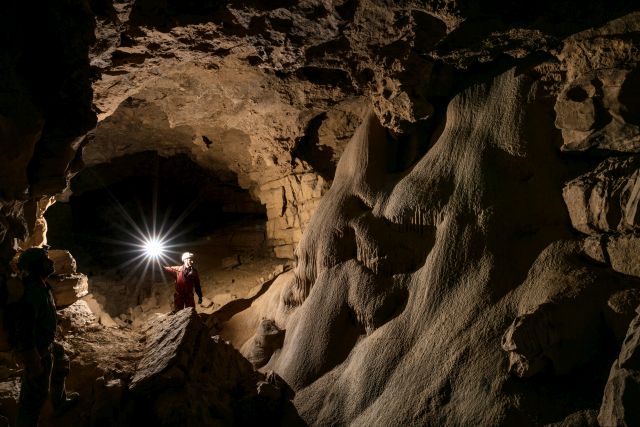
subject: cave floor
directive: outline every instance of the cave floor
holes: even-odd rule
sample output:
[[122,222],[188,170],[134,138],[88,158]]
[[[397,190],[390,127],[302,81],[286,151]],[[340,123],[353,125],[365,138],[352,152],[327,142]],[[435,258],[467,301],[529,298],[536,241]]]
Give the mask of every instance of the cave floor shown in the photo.
[[[62,416],[55,418],[48,402],[43,410],[40,424],[49,426],[89,425],[96,412],[96,404],[101,393],[122,393],[121,384],[127,384],[134,373],[145,347],[144,328],[150,319],[168,315],[172,311],[173,283],[170,278],[128,282],[111,275],[93,275],[89,280],[90,293],[71,306],[59,311],[59,324],[63,344],[71,363],[71,372],[67,379],[67,389],[79,392],[81,397],[78,405]],[[218,245],[204,242],[197,247],[199,271],[204,298],[203,304],[196,307],[198,313],[211,314],[238,298],[246,298],[254,294],[263,283],[283,271],[290,261],[248,253],[231,253]],[[0,402],[2,413],[14,420],[19,391],[21,371],[11,353],[0,353]]]
[[[209,314],[233,300],[245,297],[267,280],[288,267],[292,261],[264,255],[262,251],[250,246],[246,248],[231,248],[221,243],[221,238],[208,238],[194,243],[190,250],[196,254],[195,266],[199,273],[203,295],[203,303],[195,306],[198,312]],[[157,263],[155,270],[144,275],[121,271],[106,271],[89,278],[89,294],[83,298],[101,323],[106,326],[125,327],[129,325],[136,328],[145,322],[151,315],[169,313],[172,309],[174,282],[172,278],[161,273]]]

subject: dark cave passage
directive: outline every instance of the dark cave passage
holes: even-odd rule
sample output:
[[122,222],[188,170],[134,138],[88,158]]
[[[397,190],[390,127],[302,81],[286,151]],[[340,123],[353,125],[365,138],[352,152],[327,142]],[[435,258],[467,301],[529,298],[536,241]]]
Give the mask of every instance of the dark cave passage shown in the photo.
[[[48,243],[55,248],[68,248],[76,258],[79,270],[92,275],[110,271],[122,276],[137,263],[126,263],[142,253],[131,244],[137,244],[136,237],[154,236],[154,222],[156,236],[165,235],[171,245],[169,257],[178,264],[181,251],[198,252],[197,246],[216,244],[220,246],[217,254],[222,257],[243,251],[264,252],[265,207],[252,199],[248,191],[242,189],[234,182],[224,181],[195,163],[186,154],[164,158],[151,150],[117,158],[108,163],[86,168],[73,179],[71,185],[72,194],[66,202],[58,202],[48,209],[45,215],[48,225]],[[226,230],[236,235],[225,240],[212,242],[212,235],[219,235]]]

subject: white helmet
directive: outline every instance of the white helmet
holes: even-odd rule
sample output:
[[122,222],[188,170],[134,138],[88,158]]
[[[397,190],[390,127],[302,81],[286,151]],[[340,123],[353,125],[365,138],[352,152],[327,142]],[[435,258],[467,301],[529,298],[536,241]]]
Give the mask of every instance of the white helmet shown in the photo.
[[181,259],[183,263],[186,259],[193,258],[194,254],[189,252],[186,252],[182,254]]

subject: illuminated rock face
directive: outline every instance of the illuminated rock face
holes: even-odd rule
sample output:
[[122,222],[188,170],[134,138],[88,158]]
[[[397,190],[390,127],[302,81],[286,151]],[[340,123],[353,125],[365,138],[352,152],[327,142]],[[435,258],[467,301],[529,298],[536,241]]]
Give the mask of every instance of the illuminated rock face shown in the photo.
[[49,256],[54,262],[55,274],[49,277],[49,282],[53,289],[54,299],[58,308],[65,308],[75,303],[80,298],[84,296],[88,293],[88,280],[87,276],[76,271],[76,262],[72,255],[67,251],[63,250],[49,250]]
[[640,396],[640,314],[633,319],[630,325],[619,355],[612,366],[598,418],[600,425],[605,426],[631,426],[640,423],[640,411],[632,402],[637,401]]
[[[565,96],[575,82],[549,82],[554,73],[570,66],[551,58],[540,58],[480,76],[454,95],[436,132],[418,134],[426,143],[422,152],[393,139],[374,113],[367,116],[340,158],[332,185],[321,201],[297,249],[297,265],[293,274],[228,323],[231,331],[241,325],[254,328],[260,318],[274,319],[277,327],[286,331],[284,342],[265,367],[277,371],[297,392],[295,402],[301,416],[310,424],[403,425],[537,425],[560,422],[594,425],[602,402],[601,420],[633,419],[635,413],[621,409],[636,395],[637,375],[618,363],[611,369],[640,298],[637,268],[637,163],[631,126],[604,126],[585,121],[592,110],[567,103]],[[601,141],[618,141],[595,147],[607,160],[563,154],[574,149],[573,136],[562,127],[570,125],[585,131],[600,125]],[[618,38],[617,30],[637,18],[631,15],[592,31],[602,37]],[[587,33],[566,40],[567,47],[589,38]],[[405,164],[397,153],[416,153]],[[629,154],[618,157],[613,149]],[[602,400],[610,368],[611,376]]]
[[[150,322],[145,336],[146,344],[145,350],[129,386],[135,408],[133,418],[144,419],[164,425],[187,425],[192,426],[205,425],[254,424],[263,417],[274,418],[274,414],[267,411],[268,405],[275,406],[280,395],[269,397],[259,396],[258,382],[265,378],[262,374],[253,371],[249,362],[241,357],[237,350],[217,338],[211,338],[193,309],[187,308],[173,315],[159,318],[154,322]],[[252,412],[244,412],[245,408],[253,408]],[[260,408],[259,399],[264,399]]]
[[[268,238],[276,254],[297,259],[295,270],[281,276],[250,308],[230,319],[220,332],[259,364],[278,373],[296,390],[295,409],[307,423],[318,425],[478,425],[615,424],[636,415],[626,407],[637,387],[635,308],[640,304],[638,261],[638,110],[639,16],[634,5],[610,5],[603,2],[439,2],[435,3],[358,1],[196,2],[138,0],[134,2],[96,2],[98,43],[92,49],[94,99],[100,121],[82,156],[87,165],[94,166],[150,149],[163,156],[186,155],[222,179],[232,180],[266,206]],[[74,172],[73,154],[83,143],[67,136],[80,137],[91,121],[73,122],[62,147],[46,145],[45,130],[61,122],[42,115],[31,103],[17,113],[22,123],[2,112],[2,131],[13,148],[2,209],[5,252],[10,253],[13,236],[24,240],[34,234],[39,200],[63,189],[65,174]],[[280,338],[266,348],[257,328],[265,321]],[[90,117],[85,93],[71,103]],[[80,72],[70,82],[89,84]],[[38,140],[49,151],[31,151]],[[21,195],[30,183],[34,194]]]
[[168,2],[160,6],[148,1],[119,2],[98,11],[97,32],[100,42],[92,50],[92,64],[101,71],[101,78],[94,82],[94,99],[100,121],[93,141],[84,151],[83,160],[90,165],[144,150],[157,150],[163,157],[183,152],[217,175],[236,182],[267,208],[267,239],[276,256],[293,259],[294,250],[334,172],[336,162],[370,103],[386,125],[400,132],[418,120],[426,120],[435,113],[430,99],[447,95],[451,84],[451,71],[443,64],[438,65],[424,55],[446,34],[447,26],[442,19],[407,7],[391,9],[372,2],[333,4],[310,2],[263,5],[257,2],[202,5]]

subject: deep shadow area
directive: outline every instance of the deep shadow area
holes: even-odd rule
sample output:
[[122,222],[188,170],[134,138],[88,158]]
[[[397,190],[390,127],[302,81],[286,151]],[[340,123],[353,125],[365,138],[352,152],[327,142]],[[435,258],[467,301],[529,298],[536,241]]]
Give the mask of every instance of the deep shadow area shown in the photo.
[[73,193],[67,202],[58,202],[46,211],[46,218],[49,225],[48,240],[53,247],[67,247],[77,259],[80,268],[90,274],[120,266],[139,254],[141,250],[131,245],[139,243],[136,238],[151,236],[166,236],[174,248],[171,258],[177,261],[180,253],[187,250],[213,233],[226,227],[248,225],[264,225],[266,218],[265,208],[234,182],[222,181],[211,171],[202,168],[184,154],[166,158],[154,152],[143,152],[114,159],[109,163],[86,168],[72,180],[71,187]]

